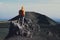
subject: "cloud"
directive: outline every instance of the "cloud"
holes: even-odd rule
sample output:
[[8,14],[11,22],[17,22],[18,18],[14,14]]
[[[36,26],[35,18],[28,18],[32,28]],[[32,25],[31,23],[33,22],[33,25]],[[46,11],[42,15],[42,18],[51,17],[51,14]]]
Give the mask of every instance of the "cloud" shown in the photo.
[[60,18],[60,0],[23,0],[25,1],[21,0],[20,1],[19,0],[17,4],[17,2],[15,3],[11,2],[13,3],[9,2],[11,3],[0,2],[0,18],[11,18],[17,15],[18,15],[18,11],[23,4],[25,6],[25,10],[28,11],[33,11],[38,12],[42,14],[46,15],[50,17]]
[[9,3],[17,3],[19,1],[17,0],[0,0],[0,2]]
[[15,4],[8,3],[4,3],[0,2],[0,18],[11,18],[16,15],[17,15],[18,11],[18,5],[14,3]]
[[48,3],[50,4],[32,4],[31,6],[31,4],[27,6],[28,5],[25,5],[26,9],[26,11],[33,11],[38,12],[42,14],[46,15],[50,17],[60,18],[59,14],[60,16],[60,10],[59,12],[60,8],[60,4],[52,4]]
[[0,5],[4,3],[2,2],[0,2]]
[[52,4],[60,4],[60,0],[49,0],[49,3]]

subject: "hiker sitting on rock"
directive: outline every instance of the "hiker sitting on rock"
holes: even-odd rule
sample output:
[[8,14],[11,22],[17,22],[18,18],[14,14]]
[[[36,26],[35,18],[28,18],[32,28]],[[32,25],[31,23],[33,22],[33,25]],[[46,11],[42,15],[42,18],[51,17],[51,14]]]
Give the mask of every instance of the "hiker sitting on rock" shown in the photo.
[[19,20],[22,26],[24,24],[24,20],[25,12],[23,5],[20,11],[19,9]]

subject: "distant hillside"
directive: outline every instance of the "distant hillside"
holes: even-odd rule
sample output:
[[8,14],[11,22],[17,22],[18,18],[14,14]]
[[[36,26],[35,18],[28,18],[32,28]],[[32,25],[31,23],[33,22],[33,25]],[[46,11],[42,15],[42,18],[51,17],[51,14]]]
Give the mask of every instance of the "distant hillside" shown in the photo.
[[9,19],[1,19],[0,17],[0,21],[5,21]]
[[4,20],[5,21],[0,21],[0,28],[8,28],[9,26],[9,22]]

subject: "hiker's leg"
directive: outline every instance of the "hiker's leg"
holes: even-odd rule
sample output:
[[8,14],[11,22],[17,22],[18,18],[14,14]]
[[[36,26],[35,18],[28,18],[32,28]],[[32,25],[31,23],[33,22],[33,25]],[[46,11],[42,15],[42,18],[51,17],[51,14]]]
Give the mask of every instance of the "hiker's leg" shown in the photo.
[[24,17],[22,17],[22,26],[24,23]]
[[19,18],[19,22],[22,27],[22,18],[23,17]]

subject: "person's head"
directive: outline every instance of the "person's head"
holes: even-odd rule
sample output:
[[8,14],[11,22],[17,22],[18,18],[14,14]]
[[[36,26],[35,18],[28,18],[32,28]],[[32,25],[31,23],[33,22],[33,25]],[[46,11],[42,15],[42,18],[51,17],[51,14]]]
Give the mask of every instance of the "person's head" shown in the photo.
[[24,12],[22,10],[19,10],[19,15],[20,15]]

